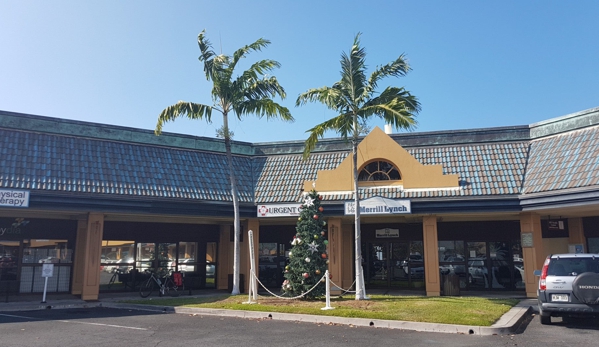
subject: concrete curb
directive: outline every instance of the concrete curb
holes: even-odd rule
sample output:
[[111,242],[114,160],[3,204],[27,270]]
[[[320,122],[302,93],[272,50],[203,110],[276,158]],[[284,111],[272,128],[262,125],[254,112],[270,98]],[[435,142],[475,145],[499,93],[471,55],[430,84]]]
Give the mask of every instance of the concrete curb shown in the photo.
[[469,335],[501,335],[510,334],[516,331],[522,323],[532,312],[531,304],[527,300],[523,300],[500,318],[496,323],[489,327],[472,326],[448,324],[401,321],[359,318],[351,318],[302,314],[294,314],[260,311],[251,311],[220,309],[176,307],[168,306],[156,306],[136,304],[129,304],[114,302],[106,302],[99,306],[105,307],[148,311],[206,316],[214,316],[249,319],[268,319],[286,321],[305,322],[319,324],[332,324],[379,328],[407,330],[424,332],[453,333]]
[[300,314],[294,314],[260,311],[250,311],[202,308],[193,308],[121,303],[113,300],[88,302],[81,300],[62,300],[55,304],[47,303],[19,303],[0,305],[0,311],[8,312],[53,309],[62,309],[104,307],[166,313],[173,313],[206,316],[215,316],[250,319],[269,319],[287,321],[305,322],[319,324],[335,324],[353,326],[407,330],[424,332],[453,333],[469,335],[502,335],[514,333],[528,316],[533,313],[536,300],[532,299],[526,299],[521,301],[500,318],[496,323],[489,327],[472,326],[449,324],[399,321],[359,318],[353,318]]

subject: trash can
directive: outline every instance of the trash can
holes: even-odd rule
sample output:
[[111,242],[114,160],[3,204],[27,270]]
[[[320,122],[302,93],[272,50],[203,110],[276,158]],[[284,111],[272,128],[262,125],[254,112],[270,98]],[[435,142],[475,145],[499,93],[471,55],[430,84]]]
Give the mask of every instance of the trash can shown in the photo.
[[[244,285],[245,281],[244,278],[244,274],[240,274],[240,280],[239,287],[240,293],[245,293],[244,289]],[[231,292],[232,292],[233,288],[233,274],[228,274],[228,291]]]
[[453,273],[450,273],[446,275],[443,275],[443,295],[448,296],[459,296],[460,294],[460,283],[459,276]]

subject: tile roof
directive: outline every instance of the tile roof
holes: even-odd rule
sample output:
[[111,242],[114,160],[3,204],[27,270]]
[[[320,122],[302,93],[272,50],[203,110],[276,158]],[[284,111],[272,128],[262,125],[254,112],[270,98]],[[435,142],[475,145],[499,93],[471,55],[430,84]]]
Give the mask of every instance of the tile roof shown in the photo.
[[573,188],[583,188],[599,185],[599,127],[593,127],[531,141],[530,158],[524,182],[523,194],[527,194],[561,190]]
[[[361,190],[361,198],[368,198],[374,196],[381,196],[389,198],[417,198],[514,195],[520,193],[527,159],[528,142],[512,142],[508,143],[474,144],[451,146],[411,148],[405,149],[424,165],[441,164],[445,174],[455,174],[459,175],[460,189],[441,189],[403,190],[397,187],[375,187]],[[301,155],[273,156],[267,158],[256,185],[256,203],[300,201],[304,182],[316,179],[317,170],[330,170],[336,168],[351,153],[347,152],[336,152],[338,153],[312,154],[308,161],[303,161]],[[333,194],[323,194],[323,200],[346,200],[353,199],[353,192],[340,192]]]
[[[155,197],[226,201],[231,201],[230,185],[225,155],[198,151],[92,139],[80,137],[56,135],[0,129],[0,188],[6,188],[125,195],[141,197]],[[253,202],[253,172],[251,158],[234,155],[234,165],[237,176],[240,202]]]

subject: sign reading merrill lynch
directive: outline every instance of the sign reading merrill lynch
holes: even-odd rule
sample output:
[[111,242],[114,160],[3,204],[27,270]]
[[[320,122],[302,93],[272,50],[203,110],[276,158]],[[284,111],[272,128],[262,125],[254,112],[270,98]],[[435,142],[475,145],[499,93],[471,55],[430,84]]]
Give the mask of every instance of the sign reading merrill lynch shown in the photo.
[[[411,214],[411,204],[410,200],[397,200],[380,197],[375,197],[360,201],[360,214],[374,215],[395,214]],[[351,215],[355,213],[355,204],[354,200],[349,202],[345,202],[345,215]]]
[[300,216],[300,208],[301,204],[298,203],[294,204],[287,204],[265,205],[257,205],[257,217],[277,217]]
[[0,206],[9,207],[28,207],[29,201],[29,191],[18,190],[6,189],[0,189]]

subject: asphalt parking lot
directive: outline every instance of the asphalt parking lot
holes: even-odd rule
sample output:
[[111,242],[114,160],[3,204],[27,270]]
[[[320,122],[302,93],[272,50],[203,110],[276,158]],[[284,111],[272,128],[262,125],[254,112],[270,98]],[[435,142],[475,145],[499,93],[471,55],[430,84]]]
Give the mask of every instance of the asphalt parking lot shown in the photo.
[[599,334],[599,323],[595,320],[583,320],[564,323],[557,318],[552,326],[541,326],[537,317],[531,317],[514,334],[482,336],[460,334],[432,333],[390,329],[293,322],[262,319],[247,319],[171,313],[165,313],[101,307],[54,309],[16,312],[0,312],[0,346],[57,346],[66,347],[87,345],[95,346],[157,345],[180,346],[298,346],[302,345],[319,346],[449,346],[554,346],[595,345]]

